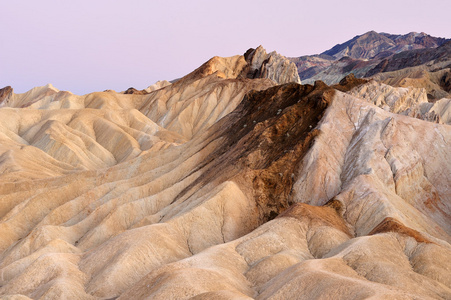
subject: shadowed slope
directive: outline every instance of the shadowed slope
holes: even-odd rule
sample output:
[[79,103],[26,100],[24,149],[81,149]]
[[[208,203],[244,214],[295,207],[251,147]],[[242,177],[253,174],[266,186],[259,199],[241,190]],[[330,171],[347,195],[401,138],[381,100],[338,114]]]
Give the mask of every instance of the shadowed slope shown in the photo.
[[197,189],[208,181],[223,182],[234,178],[243,189],[247,190],[253,195],[259,209],[261,223],[273,218],[289,206],[290,202],[289,198],[296,168],[317,134],[313,129],[321,118],[333,94],[333,90],[324,85],[310,86],[302,86],[295,84],[288,84],[271,88],[261,92],[250,92],[236,109],[210,129],[214,134],[214,138],[223,140],[221,148],[211,154],[203,164],[208,166],[202,176],[184,191],[185,194]]

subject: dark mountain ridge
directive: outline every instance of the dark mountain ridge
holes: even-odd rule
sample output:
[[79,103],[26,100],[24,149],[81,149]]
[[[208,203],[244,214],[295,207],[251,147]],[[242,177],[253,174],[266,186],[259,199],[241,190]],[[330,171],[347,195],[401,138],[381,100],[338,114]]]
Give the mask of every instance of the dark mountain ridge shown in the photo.
[[[424,33],[412,32],[404,35],[384,33],[378,33],[373,30],[362,35],[356,36],[345,43],[339,44],[320,54],[289,59],[297,65],[299,76],[303,83],[312,84],[317,80],[321,80],[328,84],[336,84],[345,76],[352,73],[359,78],[373,77],[378,74],[400,71],[409,68],[414,68],[409,76],[404,73],[403,77],[411,78],[417,80],[416,87],[425,87],[433,100],[444,96],[448,97],[449,89],[448,81],[451,64],[451,39],[434,37]],[[387,83],[392,82],[396,85],[400,84],[401,80],[387,80],[388,77],[398,77],[391,73],[378,78]]]
[[414,49],[435,48],[440,46],[449,40],[442,38],[433,37],[424,33],[411,32],[405,35],[397,35],[385,33],[378,33],[373,30],[362,35],[359,35],[344,43],[338,44],[332,48],[321,53],[338,59],[344,56],[347,56],[358,59],[371,59],[379,54],[383,53],[387,54],[387,52],[393,54]]

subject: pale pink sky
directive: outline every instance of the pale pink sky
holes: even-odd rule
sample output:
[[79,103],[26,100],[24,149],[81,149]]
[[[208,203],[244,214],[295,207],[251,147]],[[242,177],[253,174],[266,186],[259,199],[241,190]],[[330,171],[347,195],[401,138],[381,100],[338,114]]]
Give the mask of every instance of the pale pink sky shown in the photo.
[[326,1],[299,1],[285,0],[273,1],[235,0],[221,1],[193,0],[189,1],[131,0],[125,1],[103,0],[82,0],[72,1],[50,0],[16,0],[2,2],[0,22],[0,88],[10,84],[18,93],[27,91],[33,87],[51,83],[61,90],[67,90],[80,94],[108,89],[120,91],[132,86],[141,90],[158,80],[171,80],[185,75],[213,56],[230,56],[244,53],[248,48],[262,45],[269,51],[275,50],[286,56],[297,56],[320,53],[355,36],[372,30],[397,34],[404,34],[412,31],[425,32],[434,36],[451,38],[451,24],[449,14],[451,10],[451,0],[414,1],[402,0],[360,1],[356,0]]

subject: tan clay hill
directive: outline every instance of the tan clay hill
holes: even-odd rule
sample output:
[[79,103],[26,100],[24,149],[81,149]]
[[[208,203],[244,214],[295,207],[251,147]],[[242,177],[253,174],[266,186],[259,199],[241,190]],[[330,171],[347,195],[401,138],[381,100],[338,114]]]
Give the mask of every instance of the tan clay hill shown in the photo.
[[36,88],[24,94],[14,94],[12,88],[5,88],[0,93],[0,299],[451,299],[451,134],[449,100],[428,104],[426,90],[413,87],[394,87],[348,76],[332,88],[319,81],[312,85],[301,85],[295,66],[279,54],[258,47],[241,56],[226,58],[214,57],[199,68],[174,83],[162,82],[141,91],[130,89],[122,93],[110,91],[79,96],[48,86]]

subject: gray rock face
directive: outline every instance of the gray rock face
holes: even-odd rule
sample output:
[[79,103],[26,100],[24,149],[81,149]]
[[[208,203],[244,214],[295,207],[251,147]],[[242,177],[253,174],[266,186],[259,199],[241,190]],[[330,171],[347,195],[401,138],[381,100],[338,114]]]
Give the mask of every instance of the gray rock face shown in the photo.
[[295,64],[285,57],[274,51],[269,53],[261,46],[260,46],[255,49],[250,49],[245,53],[245,58],[249,65],[246,77],[251,78],[268,78],[279,84],[290,83],[290,82],[301,83],[297,69]]

